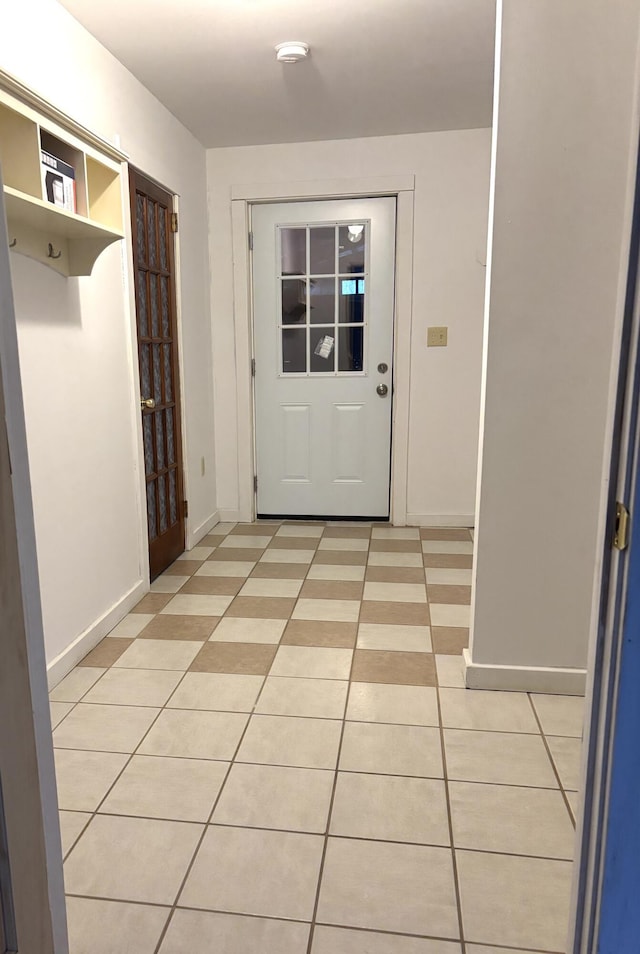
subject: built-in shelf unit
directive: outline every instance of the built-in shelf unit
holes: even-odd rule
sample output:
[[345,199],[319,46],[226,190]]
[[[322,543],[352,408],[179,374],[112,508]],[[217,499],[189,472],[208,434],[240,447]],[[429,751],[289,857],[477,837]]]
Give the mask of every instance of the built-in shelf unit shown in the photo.
[[[113,146],[67,118],[11,77],[0,71],[0,164],[2,171],[9,243],[13,251],[33,258],[68,276],[90,275],[96,260],[104,249],[123,238],[123,175],[125,156]],[[43,150],[72,167],[75,174],[76,211],[62,208],[47,199],[43,182],[41,154]]]

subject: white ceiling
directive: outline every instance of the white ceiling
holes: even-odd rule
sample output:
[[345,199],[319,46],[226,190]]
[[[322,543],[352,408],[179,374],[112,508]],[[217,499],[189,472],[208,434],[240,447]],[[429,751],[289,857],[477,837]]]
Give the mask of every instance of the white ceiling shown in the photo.
[[[358,137],[486,126],[491,125],[495,0],[100,0],[60,0],[64,6],[185,124],[206,147]],[[288,66],[275,62],[275,44],[294,39],[311,45],[311,56],[307,62]]]

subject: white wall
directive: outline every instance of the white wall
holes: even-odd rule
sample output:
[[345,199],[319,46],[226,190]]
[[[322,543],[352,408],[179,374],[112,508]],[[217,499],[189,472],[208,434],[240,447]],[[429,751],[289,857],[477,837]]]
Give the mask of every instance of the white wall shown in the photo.
[[[49,663],[86,631],[94,643],[108,623],[99,621],[111,612],[111,623],[137,595],[128,595],[144,584],[144,536],[142,531],[138,458],[139,409],[135,407],[134,361],[128,293],[123,284],[124,242],[102,254],[91,278],[65,279],[37,263],[14,254],[12,260],[31,467],[47,653]],[[180,283],[186,429],[186,476],[192,538],[215,514],[215,466],[213,432],[211,341],[208,301],[205,151],[190,133],[54,0],[25,0],[4,8],[0,33],[0,66],[76,120],[120,146],[138,168],[180,196]],[[201,477],[201,457],[205,457],[206,475]]]
[[[232,515],[238,511],[238,466],[235,368],[229,358],[234,348],[230,202],[232,186],[378,176],[415,175],[415,246],[413,280],[414,300],[412,340],[410,442],[408,489],[408,521],[429,523],[433,518],[472,520],[475,498],[482,341],[482,313],[489,177],[490,129],[320,142],[208,150],[207,158],[209,202],[216,426],[216,449],[219,509]],[[448,349],[426,349],[427,325],[449,326]]]
[[637,85],[636,56],[640,10],[634,0],[605,5],[599,0],[573,2],[504,0],[498,17],[502,51],[498,53],[493,223],[491,240],[484,401],[484,426],[477,521],[475,611],[467,681],[475,686],[580,691],[584,684],[595,560],[599,548],[598,523],[609,408],[610,364],[622,309],[632,191],[630,185],[637,147],[633,110]]

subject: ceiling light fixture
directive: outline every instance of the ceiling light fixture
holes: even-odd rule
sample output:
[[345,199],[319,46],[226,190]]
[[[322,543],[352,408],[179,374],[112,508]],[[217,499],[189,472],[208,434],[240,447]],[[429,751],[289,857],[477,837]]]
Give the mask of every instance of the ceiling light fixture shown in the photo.
[[354,243],[358,242],[360,239],[364,230],[364,225],[348,225],[348,237],[350,242]]
[[307,58],[310,52],[308,44],[298,41],[289,41],[279,44],[275,48],[278,61],[284,63],[296,63]]

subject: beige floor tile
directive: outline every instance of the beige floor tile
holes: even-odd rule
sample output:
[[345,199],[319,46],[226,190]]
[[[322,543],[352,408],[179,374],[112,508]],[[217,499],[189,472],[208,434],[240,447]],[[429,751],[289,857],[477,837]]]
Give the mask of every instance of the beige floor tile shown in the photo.
[[65,862],[65,887],[69,894],[111,899],[171,905],[175,899],[202,832],[203,826],[188,823],[116,816],[96,815]]
[[53,702],[49,703],[52,729],[55,729],[71,711],[74,707],[74,703]]
[[144,639],[170,639],[192,641],[208,639],[218,623],[219,617],[209,616],[161,615],[156,615],[139,636]]
[[318,835],[212,826],[208,829],[180,898],[181,906],[205,908],[281,918],[308,920],[312,917],[324,840]]
[[520,732],[538,734],[538,727],[525,694],[520,693],[474,690],[440,689],[440,698],[442,713],[442,723],[446,728],[477,729],[491,731]]
[[211,636],[211,642],[234,642],[278,644],[288,622],[284,619],[245,618],[225,616],[220,622]]
[[238,596],[233,601],[226,612],[228,617],[274,619],[289,619],[296,604],[295,598],[281,598]]
[[422,549],[424,553],[435,554],[473,554],[473,542],[470,540],[459,540],[454,541],[450,540],[446,541],[440,540],[428,540],[422,539]]
[[314,565],[330,565],[337,566],[341,565],[350,566],[365,566],[367,562],[367,551],[342,550],[333,548],[331,549],[318,549],[313,561]]
[[159,939],[170,913],[170,907],[135,904],[84,898],[68,897],[66,902],[69,934],[69,954],[112,954],[116,951],[124,953],[130,951],[139,954],[154,954]]
[[418,553],[404,552],[370,551],[368,560],[369,566],[404,567],[422,567],[423,563],[421,555]]
[[421,603],[386,601],[377,600],[369,601],[364,600],[361,605],[360,618],[361,623],[369,622],[370,623],[426,626],[430,624],[429,608],[426,602]]
[[387,566],[375,566],[369,565],[366,569],[366,581],[376,583],[380,582],[387,583],[425,584],[425,572],[423,566],[409,567]]
[[354,721],[434,726],[439,724],[438,714],[437,693],[435,688],[418,686],[391,685],[370,683],[360,683],[353,681],[351,685],[347,710],[347,719]]
[[416,540],[420,538],[420,531],[418,528],[406,527],[390,527],[386,528],[378,527],[374,527],[371,533],[372,539]]
[[276,579],[303,580],[307,574],[308,564],[288,563],[257,563],[251,574],[251,579]]
[[420,541],[418,539],[412,540],[374,539],[372,539],[370,545],[370,553],[379,552],[405,554],[419,554],[421,551]]
[[195,577],[218,577],[245,578],[250,575],[255,565],[255,561],[235,561],[231,562],[227,561],[208,561],[201,566],[195,573]]
[[68,811],[60,810],[59,815],[63,858],[67,855],[92,817],[92,813],[88,812]]
[[285,549],[314,550],[317,546],[318,542],[318,538],[302,537],[283,537],[275,536],[270,543],[270,549]]
[[238,535],[230,534],[218,545],[221,550],[227,548],[240,548],[245,549],[249,548],[258,549],[264,549],[271,543],[272,535]]
[[460,954],[461,948],[457,942],[440,941],[389,934],[383,934],[329,926],[316,925],[311,954]]
[[559,952],[565,950],[567,936],[572,875],[571,862],[464,851],[456,851],[465,937],[467,941]]
[[57,749],[54,751],[59,808],[70,811],[91,812],[95,811],[128,761],[128,755],[105,752],[83,751]]
[[214,951],[218,954],[249,954],[254,951],[263,954],[302,954],[306,951],[309,932],[309,924],[209,912],[176,909],[158,954],[195,954],[200,951]]
[[208,642],[202,648],[190,666],[192,672],[229,673],[251,675],[264,675],[268,673],[276,653],[277,646],[257,643],[223,642]]
[[79,703],[53,733],[54,747],[84,750],[129,753],[133,752],[157,716],[159,709],[144,707],[110,706]]
[[309,537],[318,538],[322,537],[324,529],[323,525],[313,524],[283,524],[277,531],[276,536],[281,537]]
[[329,838],[320,893],[317,919],[321,922],[384,930],[454,938],[459,934],[451,853],[449,849],[346,839]]
[[173,594],[177,593],[190,578],[190,575],[183,575],[172,574],[165,576],[160,576],[151,583],[151,593],[168,593]]
[[329,648],[353,648],[356,642],[357,624],[328,621],[310,620],[291,620],[287,624],[282,640],[282,645],[311,646]]
[[270,548],[265,550],[259,561],[264,564],[308,564],[312,561],[316,551],[311,549],[307,550],[293,549],[278,549]]
[[135,614],[129,614],[114,627],[108,635],[112,637],[121,637],[130,638],[138,636],[147,624],[151,622],[154,618],[154,614],[145,614],[137,613]]
[[167,819],[181,821],[204,822],[208,820],[227,773],[227,762],[144,756],[134,756],[107,797],[100,810],[104,813]]
[[431,621],[433,626],[444,627],[450,626],[458,628],[468,628],[470,624],[470,606],[461,604],[438,604],[430,602],[430,609]]
[[501,948],[489,947],[482,945],[474,945],[467,945],[468,954],[536,954],[536,952],[526,951],[520,948],[518,949],[499,947]]
[[573,856],[574,832],[561,792],[555,790],[452,781],[449,785],[454,841],[457,848],[571,860]]
[[557,783],[543,740],[541,736],[502,732],[493,732],[444,729],[448,776],[452,780],[494,783],[500,785],[526,786],[556,789]]
[[443,773],[440,734],[437,729],[418,726],[347,722],[345,727],[339,765],[340,770],[348,771],[417,777],[443,778]]
[[[257,563],[265,551],[261,548],[246,547],[217,548],[212,554],[207,563],[221,563],[225,565],[228,563],[234,563],[240,566],[250,562]],[[235,576],[242,575],[238,571]]]
[[318,648],[314,647],[282,645],[278,649],[270,672],[271,676],[285,676],[319,678],[338,680],[344,680],[349,678],[353,653],[351,649]]
[[155,669],[164,670],[186,671],[203,646],[202,641],[138,639],[124,652],[114,664],[115,668]]
[[201,710],[251,712],[264,681],[263,676],[236,674],[200,672],[187,672],[167,704],[168,708]]
[[182,595],[229,596],[234,596],[238,594],[245,582],[245,577],[206,576],[202,575],[189,578],[188,582],[184,584],[180,591]]
[[348,686],[348,681],[335,681],[327,679],[295,678],[268,676],[255,709],[257,713],[274,715],[305,716],[320,718],[341,719],[344,715]]
[[334,782],[334,773],[330,771],[266,765],[235,764],[232,768],[212,820],[214,824],[315,833],[325,833]]
[[423,582],[418,584],[406,583],[366,582],[364,589],[364,600],[418,603],[427,603],[426,588]]
[[238,753],[237,761],[242,762],[315,768],[334,769],[336,765],[341,731],[341,721],[335,720],[257,715],[252,717]]
[[451,605],[456,604],[469,606],[471,602],[471,585],[456,585],[428,584],[427,589],[428,600],[430,604],[438,604]]
[[76,667],[49,693],[49,700],[59,702],[78,702],[84,696],[106,671],[106,668],[90,667]]
[[323,538],[354,538],[356,537],[369,539],[371,535],[371,529],[369,525],[356,526],[350,525],[338,526],[328,524],[323,533]]
[[262,579],[248,578],[239,594],[242,597],[297,597],[302,586],[302,580],[276,579]]
[[78,666],[83,667],[108,668],[113,665],[128,648],[133,644],[134,640],[130,638],[112,637],[106,637],[90,652],[78,663]]
[[172,757],[221,760],[227,761],[232,759],[249,717],[240,713],[205,711],[164,710],[138,750],[138,754]]
[[[425,568],[426,581],[428,585],[437,586],[443,585],[452,586],[472,586],[473,573],[472,569],[441,568],[433,567]],[[446,599],[441,602],[451,602]]]
[[360,623],[358,631],[357,647],[361,649],[418,652],[432,652],[429,626],[382,625],[373,623]]
[[544,733],[550,735],[580,738],[582,736],[584,720],[584,697],[538,694],[530,694]]
[[104,676],[85,696],[84,701],[90,703],[102,703],[114,705],[149,706],[161,707],[166,703],[182,677],[182,673],[161,670],[124,669],[111,668]]
[[319,620],[345,622],[357,622],[360,610],[360,602],[356,600],[318,599],[299,599],[292,614],[292,619]]
[[203,561],[208,559],[212,553],[214,548],[205,546],[196,546],[190,550],[186,550],[177,558],[177,562],[184,561]]
[[330,829],[331,834],[375,840],[384,840],[445,846],[450,844],[448,813],[444,781],[429,779],[339,772],[332,811]]
[[213,596],[188,594],[182,595],[178,594],[160,611],[164,615],[222,616],[231,604],[232,596]]
[[159,613],[173,597],[169,594],[149,593],[141,599],[131,611],[132,613],[153,614]]
[[237,523],[231,532],[232,535],[238,535],[251,536],[260,535],[272,537],[278,530],[280,524],[275,522],[261,521],[249,523]]
[[435,528],[422,527],[420,530],[420,537],[424,540],[444,540],[465,541],[469,539],[471,531],[466,528],[443,528],[433,527]]
[[348,551],[367,551],[369,547],[369,539],[350,537],[344,537],[342,538],[325,538],[321,539],[317,549],[321,550]]
[[204,546],[209,546],[214,548],[218,547],[224,538],[224,535],[219,535],[212,533],[207,535],[199,542]]
[[471,569],[473,564],[473,558],[472,554],[445,553],[425,553],[423,555],[423,564],[425,568],[440,568]]
[[187,574],[192,575],[202,566],[202,561],[181,560],[177,560],[163,572],[165,576],[176,575],[183,576]]
[[333,580],[329,581],[317,580],[306,580],[300,593],[301,597],[306,599],[335,600],[361,600],[363,591],[363,584],[360,582]]
[[403,685],[436,686],[435,664],[433,655],[425,652],[379,651],[357,649],[354,654],[352,673],[352,679],[357,682],[389,683]]
[[574,738],[547,737],[547,743],[550,750],[563,787],[568,790],[575,791],[580,790],[582,779],[582,766],[581,762],[582,752],[582,743],[580,739]]
[[453,655],[437,655],[435,656],[438,681],[438,685],[442,687],[463,689],[466,687],[465,682],[465,673],[463,661],[461,656]]
[[468,647],[469,641],[469,628],[445,627],[439,627],[431,625],[431,635],[433,647],[436,654],[448,654],[461,656],[464,648]]

